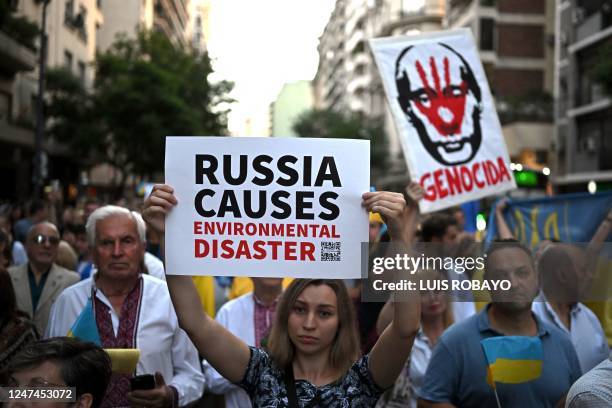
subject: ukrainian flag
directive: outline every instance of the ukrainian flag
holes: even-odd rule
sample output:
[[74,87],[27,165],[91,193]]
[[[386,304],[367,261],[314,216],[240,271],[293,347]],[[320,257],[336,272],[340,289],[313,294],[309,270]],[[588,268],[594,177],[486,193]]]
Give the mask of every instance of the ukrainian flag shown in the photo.
[[101,347],[101,342],[93,311],[92,303],[92,299],[89,298],[84,308],[66,335],[69,337],[79,338],[80,340],[92,342]]
[[522,383],[534,380],[540,377],[542,372],[543,358],[542,345],[539,337],[519,336],[500,336],[483,339],[481,342],[488,364],[488,369],[487,382],[495,389],[495,382],[511,384],[515,384]]

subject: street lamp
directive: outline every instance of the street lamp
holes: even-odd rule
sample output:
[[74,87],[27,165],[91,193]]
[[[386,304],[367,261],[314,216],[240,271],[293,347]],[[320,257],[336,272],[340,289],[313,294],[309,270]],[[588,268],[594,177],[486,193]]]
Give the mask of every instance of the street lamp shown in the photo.
[[50,0],[42,0],[42,16],[40,40],[39,73],[38,84],[37,107],[35,138],[34,173],[34,197],[41,198],[45,168],[45,155],[43,147],[43,143],[45,135],[44,95],[45,91],[46,60],[47,48],[46,20],[47,10]]

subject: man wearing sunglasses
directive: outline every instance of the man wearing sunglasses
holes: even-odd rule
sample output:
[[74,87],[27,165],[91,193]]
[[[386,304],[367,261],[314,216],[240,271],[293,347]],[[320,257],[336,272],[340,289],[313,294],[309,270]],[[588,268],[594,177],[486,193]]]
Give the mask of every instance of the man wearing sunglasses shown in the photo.
[[55,225],[49,222],[42,222],[32,226],[28,232],[25,243],[28,260],[26,264],[9,268],[9,273],[11,277],[17,300],[17,307],[31,316],[40,334],[44,333],[47,325],[52,304],[64,289],[79,281],[79,276],[75,271],[70,271],[55,264],[59,241],[59,233]]

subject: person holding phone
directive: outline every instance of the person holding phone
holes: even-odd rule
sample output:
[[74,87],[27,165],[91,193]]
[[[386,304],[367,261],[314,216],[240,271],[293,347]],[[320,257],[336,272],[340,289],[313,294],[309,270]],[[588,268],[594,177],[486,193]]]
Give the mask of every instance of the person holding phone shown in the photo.
[[105,206],[97,209],[90,216],[86,224],[87,235],[97,273],[65,290],[58,298],[52,310],[46,337],[66,335],[87,303],[91,302],[101,343],[104,348],[136,348],[141,351],[135,375],[153,375],[155,379],[153,388],[151,380],[136,379],[138,390],[131,389],[131,375],[113,374],[102,407],[114,407],[133,406],[152,408],[183,406],[200,398],[204,387],[204,379],[196,349],[178,323],[165,282],[142,272],[143,259],[145,251],[145,224],[140,215],[125,208],[114,206]]

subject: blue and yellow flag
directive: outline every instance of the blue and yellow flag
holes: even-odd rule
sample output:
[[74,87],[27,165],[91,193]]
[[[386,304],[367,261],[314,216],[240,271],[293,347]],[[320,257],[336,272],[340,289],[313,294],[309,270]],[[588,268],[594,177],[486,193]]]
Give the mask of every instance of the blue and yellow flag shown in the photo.
[[92,302],[91,298],[89,298],[84,308],[77,318],[76,320],[67,334],[68,337],[72,337],[79,338],[80,340],[92,342],[101,347],[101,342],[93,311]]
[[495,389],[495,382],[511,384],[515,384],[527,382],[539,378],[542,372],[543,356],[541,341],[539,337],[517,336],[500,336],[483,339],[481,342],[488,364],[488,369],[487,382]]
[[[533,250],[542,239],[559,240],[565,242],[589,242],[612,206],[612,190],[595,194],[584,193],[566,194],[532,199],[510,200],[504,213],[504,217],[515,238]],[[487,227],[487,236],[485,241],[487,245],[495,239],[497,232],[495,211],[491,211]]]

